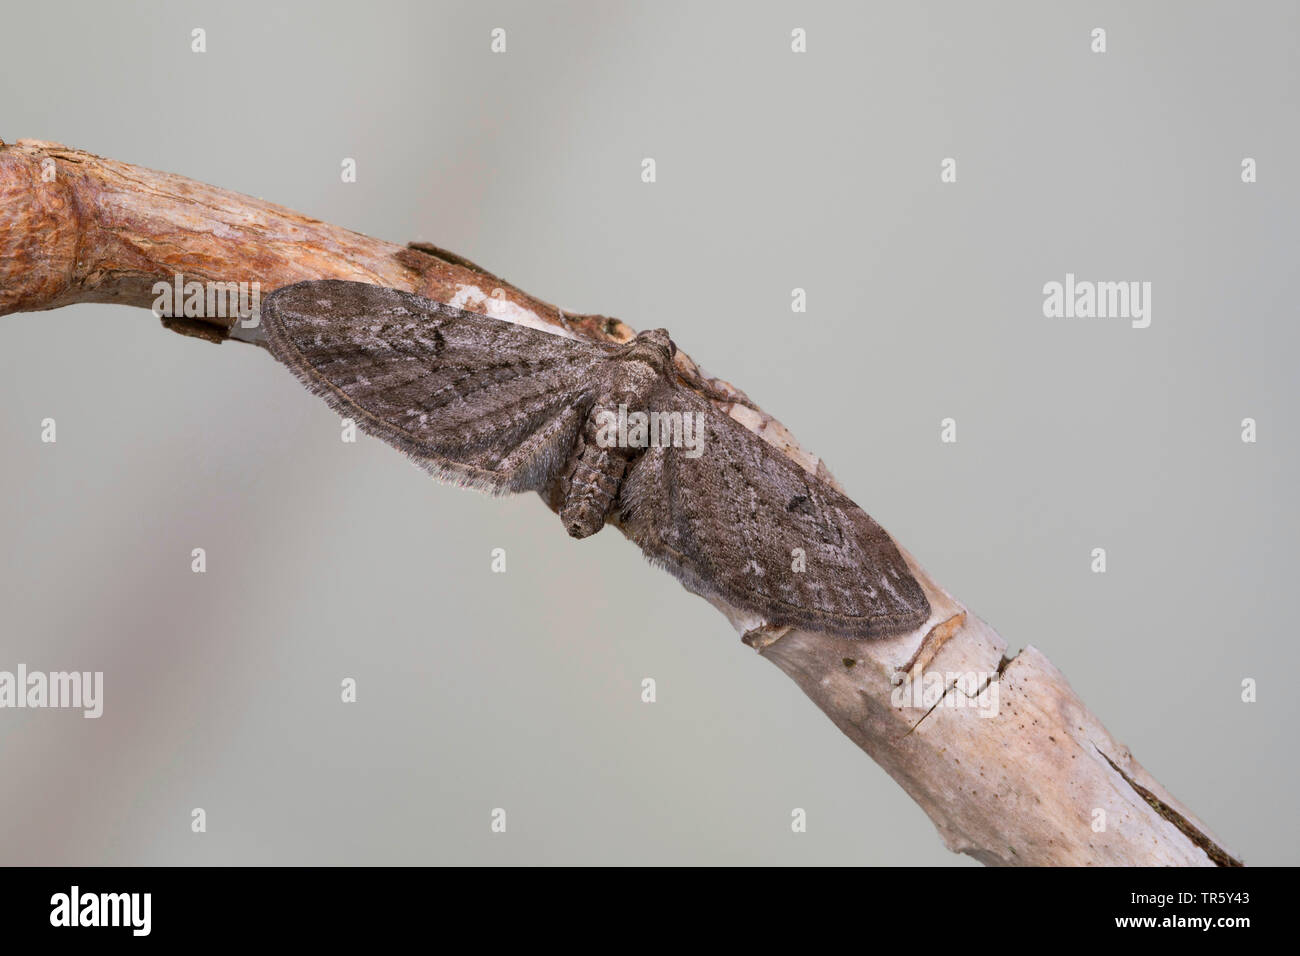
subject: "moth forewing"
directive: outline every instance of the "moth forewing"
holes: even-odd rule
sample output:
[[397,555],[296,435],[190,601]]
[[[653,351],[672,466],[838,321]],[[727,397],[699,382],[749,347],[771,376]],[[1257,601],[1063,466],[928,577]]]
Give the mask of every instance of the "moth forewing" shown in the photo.
[[536,490],[557,510],[569,534],[584,538],[615,518],[650,559],[702,594],[716,596],[775,625],[798,626],[849,637],[878,637],[917,627],[929,616],[929,602],[890,538],[865,512],[678,381],[673,366],[674,345],[665,330],[646,331],[622,346],[577,341],[473,313],[394,289],[340,280],[301,282],[270,294],[261,308],[269,348],[306,386],[363,429],[399,449],[440,479],[494,493]]

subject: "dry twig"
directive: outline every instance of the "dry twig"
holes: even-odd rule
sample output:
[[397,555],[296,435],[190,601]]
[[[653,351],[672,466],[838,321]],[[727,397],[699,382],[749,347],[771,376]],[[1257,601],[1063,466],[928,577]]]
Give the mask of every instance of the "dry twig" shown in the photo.
[[[1009,660],[1003,639],[932,580],[908,554],[908,561],[932,602],[932,618],[914,633],[875,642],[850,641],[804,631],[773,632],[726,605],[718,605],[753,648],[788,674],[839,728],[891,774],[932,818],[949,848],[993,865],[1240,865],[1195,817],[1166,792],[1104,728],[1045,657],[1031,646]],[[154,283],[179,275],[198,281],[257,281],[264,293],[304,278],[345,278],[395,287],[510,321],[556,326],[593,339],[626,340],[633,331],[614,318],[563,313],[456,255],[426,245],[400,246],[329,225],[267,202],[51,143],[21,140],[0,150],[0,315],[95,301],[151,308]],[[819,460],[798,446],[786,430],[729,384],[705,375],[686,355],[678,353],[681,379],[809,470],[831,480]],[[985,719],[979,707],[947,705],[979,688],[947,687],[942,707],[893,700],[899,680],[934,673],[984,673],[997,683],[998,719]],[[163,320],[173,330],[219,343],[232,336],[231,320],[197,317]],[[1094,831],[1097,810],[1105,811],[1105,829]]]

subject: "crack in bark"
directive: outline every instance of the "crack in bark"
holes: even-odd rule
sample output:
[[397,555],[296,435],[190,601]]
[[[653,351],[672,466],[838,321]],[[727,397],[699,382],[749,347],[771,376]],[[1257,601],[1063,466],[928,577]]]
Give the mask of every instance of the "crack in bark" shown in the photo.
[[1003,654],[995,671],[983,685],[977,690],[972,699],[978,698],[995,681],[1000,681],[1007,668],[1019,655],[1019,653],[1010,657]]
[[[1007,668],[1019,655],[1007,657],[1004,653],[1001,657],[996,670],[979,688],[974,694],[966,693],[967,699],[976,699],[987,690],[990,684],[1001,679]],[[910,736],[933,712],[954,689],[959,689],[960,681],[954,680],[952,684],[948,686],[935,704],[929,708],[903,736]],[[965,613],[959,616],[964,619]]]
[[922,722],[926,720],[951,692],[957,687],[958,681],[954,680],[950,685],[946,686],[943,692],[938,699],[916,722],[903,736],[905,738],[909,736],[919,727]]
[[1220,847],[1176,810],[1162,800],[1151,791],[1136,782],[1094,743],[1094,748],[1137,794],[1161,817],[1171,823],[1194,844],[1204,851],[1215,865],[1221,867],[1243,867],[1244,863],[1236,859]]

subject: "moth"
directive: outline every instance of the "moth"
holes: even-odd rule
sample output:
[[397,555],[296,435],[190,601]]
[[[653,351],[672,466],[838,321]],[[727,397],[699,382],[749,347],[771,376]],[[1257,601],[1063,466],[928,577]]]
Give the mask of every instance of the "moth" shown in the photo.
[[496,494],[536,491],[554,507],[569,534],[581,539],[614,522],[654,564],[670,571],[691,590],[762,617],[769,625],[801,627],[850,638],[875,638],[914,629],[930,617],[930,603],[886,531],[844,495],[802,468],[677,380],[674,344],[664,329],[642,332],[624,345],[581,341],[472,313],[398,290],[337,279],[284,286],[265,299],[260,313],[271,353],[307,386],[360,428],[394,446],[441,480]]

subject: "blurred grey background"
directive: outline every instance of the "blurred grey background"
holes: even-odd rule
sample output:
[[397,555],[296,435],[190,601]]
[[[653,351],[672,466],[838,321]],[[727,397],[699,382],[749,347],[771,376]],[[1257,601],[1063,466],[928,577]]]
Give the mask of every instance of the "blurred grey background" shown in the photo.
[[[1297,9],[1291,2],[1094,4],[95,3],[11,6],[0,42],[0,138],[45,138],[249,193],[373,236],[447,246],[565,309],[615,314],[637,328],[668,326],[683,349],[774,413],[944,585],[1019,647],[1038,645],[1149,771],[1251,863],[1298,863],[1295,669],[1296,416]],[[89,305],[0,319],[0,668],[104,670],[106,712],[0,710],[0,862],[88,864],[595,863],[957,864],[921,811],[775,668],[742,646],[725,621],[612,531],[573,542],[535,496],[496,500],[437,484],[377,440],[340,443],[337,417],[259,349],[177,337],[144,310]],[[1153,282],[1153,324],[1043,318],[1042,286],[1065,276]],[[1090,573],[1091,548],[1107,548],[1109,573]],[[959,442],[940,444],[939,421],[956,418]],[[42,418],[58,420],[58,444],[40,443]],[[942,158],[957,158],[958,182],[939,183]],[[641,678],[657,679],[658,703],[640,702]],[[808,811],[808,833],[791,834],[791,808]],[[208,833],[190,833],[191,808],[206,809]],[[1239,440],[1245,416],[1258,419],[1258,444]],[[344,677],[358,680],[358,703],[339,702]],[[1092,28],[1107,29],[1108,53],[1090,52]],[[507,809],[508,833],[489,832],[494,807]],[[192,548],[207,549],[207,574],[190,572]],[[507,549],[508,573],[489,573],[495,547]],[[794,287],[807,289],[808,313],[790,313]],[[506,29],[507,53],[489,52],[492,28]],[[1240,182],[1245,156],[1257,159],[1259,182]],[[1240,702],[1244,678],[1258,680],[1258,703]],[[658,182],[640,182],[642,158],[656,159]],[[358,182],[339,181],[344,157],[357,160]],[[807,30],[807,53],[790,52],[793,28]],[[193,28],[206,30],[207,53],[190,52]]]

